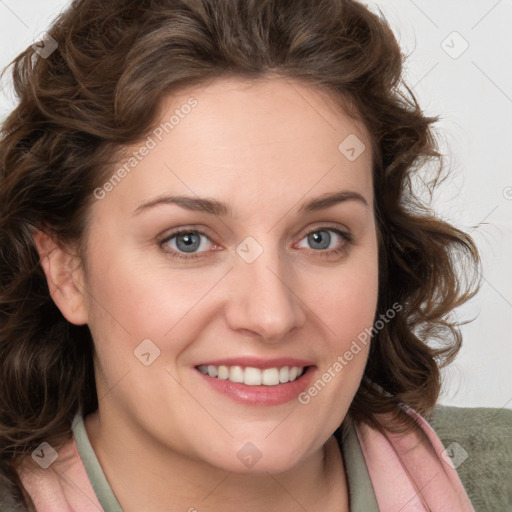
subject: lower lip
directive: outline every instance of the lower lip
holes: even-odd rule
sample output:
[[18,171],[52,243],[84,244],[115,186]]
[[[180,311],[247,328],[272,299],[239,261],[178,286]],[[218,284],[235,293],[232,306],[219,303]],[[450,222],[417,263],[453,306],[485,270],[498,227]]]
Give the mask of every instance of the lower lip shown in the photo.
[[273,386],[251,386],[211,377],[202,373],[196,368],[197,373],[214,389],[222,393],[237,402],[249,405],[256,405],[267,406],[283,404],[293,400],[298,400],[298,395],[306,389],[311,381],[315,367],[309,366],[299,378],[294,381]]

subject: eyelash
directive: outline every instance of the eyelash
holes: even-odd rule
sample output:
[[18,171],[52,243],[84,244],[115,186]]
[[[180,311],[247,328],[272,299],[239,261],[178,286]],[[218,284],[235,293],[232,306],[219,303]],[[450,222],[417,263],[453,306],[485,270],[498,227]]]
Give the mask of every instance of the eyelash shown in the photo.
[[[185,255],[172,249],[163,247],[171,240],[182,234],[197,234],[205,236],[211,242],[210,238],[205,232],[200,229],[185,229],[181,228],[173,232],[158,244],[162,250],[171,257],[180,260],[192,260],[204,257],[202,252],[200,253],[190,253],[189,255]],[[353,238],[352,234],[327,226],[316,228],[306,233],[300,240],[302,240],[313,233],[324,231],[330,231],[335,233],[341,237],[345,242],[342,246],[336,249],[326,250],[310,250],[316,254],[316,257],[331,257],[334,255],[340,255],[346,252],[346,248],[345,245],[353,243]]]

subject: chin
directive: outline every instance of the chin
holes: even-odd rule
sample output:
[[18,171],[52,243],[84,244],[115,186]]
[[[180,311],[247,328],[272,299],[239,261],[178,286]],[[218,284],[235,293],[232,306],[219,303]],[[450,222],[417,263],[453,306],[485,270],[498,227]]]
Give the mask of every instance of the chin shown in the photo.
[[211,460],[211,451],[210,453],[207,462],[212,465],[225,471],[242,474],[276,474],[285,472],[292,469],[304,459],[308,455],[303,451],[304,445],[303,443],[300,448],[291,444],[276,446],[275,443],[253,442],[248,441],[246,442],[237,442],[235,446],[226,447],[224,450]]
[[296,454],[291,454],[286,457],[265,457],[264,455],[258,460],[243,462],[243,463],[237,459],[236,461],[230,460],[225,463],[220,469],[234,473],[246,475],[251,474],[255,475],[276,474],[284,473],[291,470],[299,464],[301,460]]

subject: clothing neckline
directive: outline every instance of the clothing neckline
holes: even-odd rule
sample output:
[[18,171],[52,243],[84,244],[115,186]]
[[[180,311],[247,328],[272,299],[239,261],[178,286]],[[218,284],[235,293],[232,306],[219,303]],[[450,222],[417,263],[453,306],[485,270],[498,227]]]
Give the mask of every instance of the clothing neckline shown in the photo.
[[[348,414],[343,423],[332,435],[336,440],[343,459],[348,482],[350,512],[380,512],[353,421]],[[81,413],[77,413],[72,424],[72,429],[79,454],[81,458],[89,480],[98,500],[105,512],[124,512],[117,499],[106,477],[90,442]]]
[[85,426],[84,419],[80,413],[77,413],[73,421],[72,428],[78,451],[86,471],[89,480],[98,500],[105,512],[124,512],[107,480],[90,442]]

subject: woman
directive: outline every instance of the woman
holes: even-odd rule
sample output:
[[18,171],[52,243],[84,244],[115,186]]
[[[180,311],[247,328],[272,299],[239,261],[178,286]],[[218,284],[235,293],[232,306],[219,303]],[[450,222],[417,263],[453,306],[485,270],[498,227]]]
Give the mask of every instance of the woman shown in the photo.
[[476,292],[475,280],[465,285],[454,265],[466,257],[469,277],[478,265],[478,252],[471,237],[433,215],[415,196],[411,182],[422,165],[438,157],[432,131],[433,118],[426,118],[401,80],[402,54],[387,24],[356,1],[341,0],[265,1],[207,0],[126,1],[77,0],[55,21],[43,43],[25,51],[14,61],[13,78],[20,102],[4,124],[1,146],[1,235],[0,400],[1,475],[9,505],[34,510],[293,510],[473,510],[457,474],[442,454],[442,444],[426,422],[440,391],[440,368],[456,356],[462,339],[447,315]]

